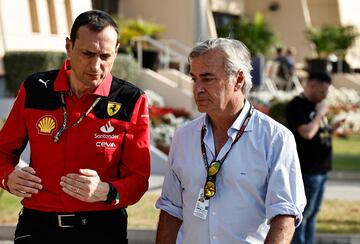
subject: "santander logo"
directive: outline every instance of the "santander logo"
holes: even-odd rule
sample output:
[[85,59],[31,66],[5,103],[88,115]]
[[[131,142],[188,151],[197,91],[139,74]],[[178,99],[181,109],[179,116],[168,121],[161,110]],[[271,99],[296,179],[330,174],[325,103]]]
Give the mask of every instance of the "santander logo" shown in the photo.
[[104,133],[110,133],[114,131],[114,127],[112,126],[110,121],[108,121],[105,125],[100,128],[100,131]]

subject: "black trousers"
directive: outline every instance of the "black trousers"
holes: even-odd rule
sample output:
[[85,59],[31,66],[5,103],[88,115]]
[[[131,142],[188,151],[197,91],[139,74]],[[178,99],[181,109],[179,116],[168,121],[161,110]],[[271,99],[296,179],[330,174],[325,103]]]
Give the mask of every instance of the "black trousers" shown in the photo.
[[24,208],[21,212],[15,233],[14,244],[21,244],[94,244],[127,244],[127,214],[124,208],[116,210],[106,211],[83,212],[69,213],[48,213]]

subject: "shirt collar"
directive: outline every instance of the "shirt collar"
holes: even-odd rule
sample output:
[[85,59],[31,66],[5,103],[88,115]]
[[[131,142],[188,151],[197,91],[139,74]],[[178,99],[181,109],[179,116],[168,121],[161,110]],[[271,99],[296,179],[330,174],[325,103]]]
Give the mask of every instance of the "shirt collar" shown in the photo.
[[[229,130],[234,130],[238,131],[244,122],[251,108],[251,105],[249,101],[247,100],[245,100],[245,102],[244,106],[242,110],[232,125]],[[252,126],[250,126],[250,123],[246,126],[245,131],[248,131],[252,129]]]
[[[240,129],[241,126],[244,122],[251,108],[251,103],[247,100],[245,100],[245,102],[244,106],[242,110],[236,119],[228,130],[228,136],[233,138],[231,139],[235,140],[236,134]],[[205,141],[213,141],[211,140],[212,134],[212,128],[209,119],[210,118],[206,115],[205,114],[203,121],[204,122],[199,124],[201,125],[199,129],[201,130],[203,125],[205,124],[206,131],[205,136]],[[251,131],[253,128],[252,118],[250,120],[246,127],[244,131]]]
[[[63,64],[60,70],[54,83],[54,90],[57,91],[63,91],[71,93],[70,92],[70,88],[68,80],[69,76],[70,78],[71,71],[70,60],[66,60]],[[109,73],[96,89],[90,94],[92,94],[100,96],[103,96],[107,97],[109,94],[112,81],[112,75]]]

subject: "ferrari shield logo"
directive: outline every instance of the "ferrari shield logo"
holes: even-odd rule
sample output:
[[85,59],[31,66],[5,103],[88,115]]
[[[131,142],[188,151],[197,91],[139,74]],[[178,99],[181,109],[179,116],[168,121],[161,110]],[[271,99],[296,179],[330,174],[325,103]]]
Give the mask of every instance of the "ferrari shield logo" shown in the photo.
[[121,104],[120,103],[112,102],[108,102],[107,108],[107,112],[109,116],[113,116],[114,115],[120,110],[121,106]]

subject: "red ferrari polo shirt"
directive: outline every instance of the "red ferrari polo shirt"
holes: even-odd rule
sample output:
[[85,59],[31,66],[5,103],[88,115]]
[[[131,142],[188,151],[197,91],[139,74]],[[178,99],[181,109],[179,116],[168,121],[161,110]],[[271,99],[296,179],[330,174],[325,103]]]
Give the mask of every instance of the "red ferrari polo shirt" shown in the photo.
[[[78,98],[72,95],[69,88],[68,79],[70,70],[66,70],[66,62],[60,70],[37,73],[32,75],[24,81],[8,118],[0,133],[0,179],[6,188],[6,179],[19,161],[19,157],[28,140],[30,144],[31,156],[30,166],[34,168],[37,176],[42,179],[43,189],[29,198],[23,198],[22,203],[25,207],[42,211],[55,212],[67,212],[97,210],[108,210],[133,204],[137,202],[147,190],[150,171],[150,148],[149,131],[150,127],[147,104],[147,100],[143,91],[128,82],[109,75],[104,80],[92,93]],[[85,168],[95,170],[103,181],[112,183],[120,194],[120,203],[115,206],[101,202],[91,203],[83,202],[68,195],[61,190],[60,177],[70,173],[76,173]],[[57,143],[54,142],[54,137],[61,127],[64,121],[64,113],[60,93],[64,94],[67,119],[66,127],[70,127],[63,131]],[[79,124],[74,125],[89,108],[97,97],[101,97],[99,101],[87,116]]]

